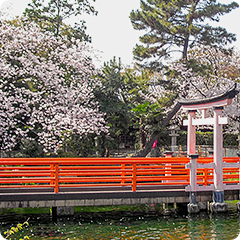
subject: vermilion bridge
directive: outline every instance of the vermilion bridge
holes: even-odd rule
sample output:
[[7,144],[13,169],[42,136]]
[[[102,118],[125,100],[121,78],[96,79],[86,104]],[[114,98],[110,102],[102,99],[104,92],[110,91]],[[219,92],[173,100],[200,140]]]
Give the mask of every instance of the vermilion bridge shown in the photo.
[[[179,158],[168,157],[164,158],[13,158],[2,158],[0,170],[0,208],[31,207],[46,207],[79,206],[113,205],[130,204],[174,203],[190,203],[190,179],[195,176],[197,187],[197,202],[203,202],[212,201],[212,193],[214,189],[214,173],[213,158],[197,158],[193,156],[193,159],[185,157]],[[233,200],[239,199],[240,181],[239,179],[240,157],[232,157],[224,159],[223,173],[224,195],[225,200]],[[189,168],[189,163],[197,159],[197,166],[195,174]]]

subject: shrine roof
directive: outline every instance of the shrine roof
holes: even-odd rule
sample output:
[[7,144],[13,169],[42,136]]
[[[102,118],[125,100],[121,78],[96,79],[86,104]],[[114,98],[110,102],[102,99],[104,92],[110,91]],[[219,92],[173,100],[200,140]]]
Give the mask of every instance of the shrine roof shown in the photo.
[[228,105],[231,103],[231,99],[235,97],[240,91],[240,83],[235,83],[229,90],[223,93],[212,97],[200,99],[183,99],[178,101],[178,103],[182,105],[183,108],[188,109],[200,109],[209,108],[215,106],[223,106]]

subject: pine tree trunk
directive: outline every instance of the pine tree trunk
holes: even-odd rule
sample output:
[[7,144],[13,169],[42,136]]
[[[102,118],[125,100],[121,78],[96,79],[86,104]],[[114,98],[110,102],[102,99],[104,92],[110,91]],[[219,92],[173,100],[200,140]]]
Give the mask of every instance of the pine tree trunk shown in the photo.
[[185,59],[187,59],[187,55],[189,43],[189,40],[191,33],[193,22],[193,17],[196,10],[196,8],[200,0],[194,0],[194,4],[192,5],[191,10],[189,14],[189,21],[187,22],[188,26],[188,32],[186,33],[184,45],[183,54],[182,58]]
[[187,59],[187,55],[189,40],[189,34],[188,37],[185,39],[183,53],[182,58],[185,59]]

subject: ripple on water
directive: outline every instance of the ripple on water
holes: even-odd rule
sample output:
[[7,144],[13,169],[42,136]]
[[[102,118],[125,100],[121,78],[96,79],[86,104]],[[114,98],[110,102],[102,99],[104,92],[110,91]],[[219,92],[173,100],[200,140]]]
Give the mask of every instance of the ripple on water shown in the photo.
[[[202,213],[195,215],[186,215],[171,217],[162,217],[158,215],[149,217],[146,215],[139,216],[135,213],[131,215],[128,211],[127,215],[123,212],[115,212],[112,216],[106,215],[94,217],[94,214],[89,217],[77,214],[72,218],[62,218],[55,222],[46,214],[42,214],[38,216],[31,215],[29,220],[30,226],[23,233],[23,235],[29,235],[33,239],[45,240],[46,239],[59,239],[63,240],[70,239],[84,239],[88,240],[92,239],[96,240],[100,239],[109,240],[138,239],[174,239],[218,239],[234,239],[238,236],[240,228],[240,220],[239,213],[234,209],[230,209],[228,214],[210,214]],[[10,215],[0,216],[1,228],[1,232],[20,222],[22,222],[29,217],[29,215],[16,214]]]

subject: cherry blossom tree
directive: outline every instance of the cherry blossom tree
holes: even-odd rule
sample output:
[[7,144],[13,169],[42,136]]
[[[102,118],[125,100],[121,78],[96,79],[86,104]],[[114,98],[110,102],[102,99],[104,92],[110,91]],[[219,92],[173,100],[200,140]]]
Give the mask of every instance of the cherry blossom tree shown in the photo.
[[66,39],[56,38],[52,34],[41,29],[33,23],[23,24],[19,22],[17,24],[2,22],[0,26],[0,102],[1,106],[0,111],[0,150],[10,151],[25,139],[31,140],[36,139],[43,147],[46,152],[56,152],[62,145],[65,140],[72,134],[77,134],[80,136],[85,136],[89,134],[98,134],[108,131],[102,114],[99,110],[98,102],[94,99],[93,88],[100,84],[99,80],[92,77],[97,73],[89,57],[92,50],[83,42],[76,40],[76,44],[70,46],[65,44]]
[[173,77],[170,82],[176,86],[177,86],[178,92],[180,98],[185,98],[189,99],[194,98],[204,98],[214,96],[226,91],[228,89],[236,82],[240,81],[240,56],[238,52],[235,52],[231,49],[223,51],[223,50],[206,46],[201,46],[189,52],[188,61],[181,61],[173,62],[170,66],[171,71],[172,71],[170,76]]
[[[189,52],[188,59],[187,61],[181,61],[173,63],[170,68],[172,72],[170,73],[171,78],[170,82],[174,85],[177,92],[180,98],[193,99],[198,99],[210,97],[218,95],[227,91],[236,83],[240,83],[240,53],[231,49],[224,51],[216,48],[200,46]],[[231,119],[227,130],[234,134],[239,134],[240,130],[240,95],[238,94],[233,100],[231,105],[227,106],[224,110],[226,115]]]

